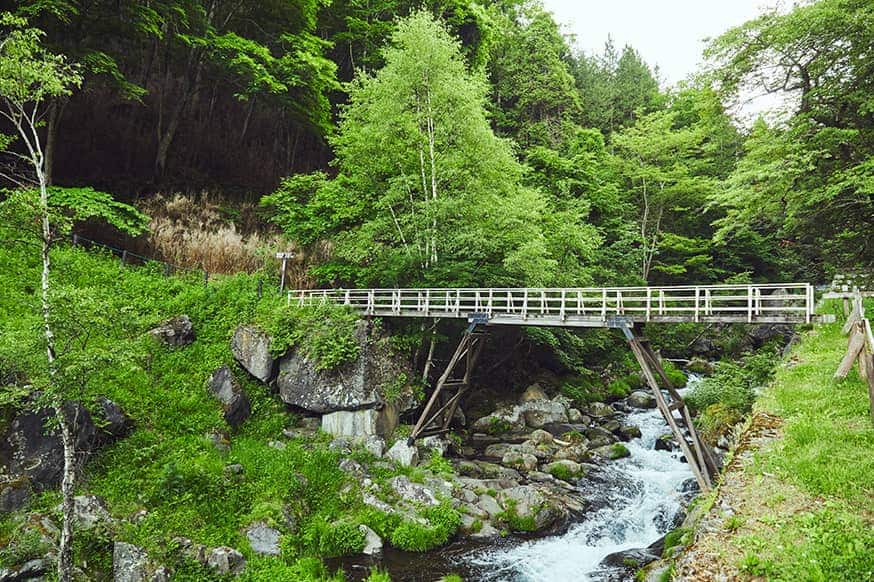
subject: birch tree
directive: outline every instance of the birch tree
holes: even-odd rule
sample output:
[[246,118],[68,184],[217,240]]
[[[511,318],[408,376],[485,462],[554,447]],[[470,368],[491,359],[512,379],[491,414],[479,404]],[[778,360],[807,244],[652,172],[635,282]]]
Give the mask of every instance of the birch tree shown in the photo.
[[[51,279],[51,248],[54,234],[50,216],[46,160],[40,130],[49,100],[68,95],[82,82],[76,67],[68,63],[63,56],[50,53],[41,48],[42,31],[28,27],[26,20],[7,14],[0,14],[0,24],[4,29],[0,45],[0,99],[2,103],[0,114],[16,131],[13,147],[20,146],[6,153],[25,164],[32,174],[39,193],[40,250],[42,266],[41,275],[41,304],[45,345],[49,376],[47,395],[55,412],[64,452],[64,463],[62,480],[63,514],[57,570],[59,579],[63,582],[72,580],[73,567],[72,538],[73,501],[75,477],[75,440],[73,432],[74,419],[69,417],[69,408],[65,406],[64,391],[57,381],[55,337],[50,299]],[[29,179],[5,171],[5,177],[23,187],[31,185]],[[11,140],[5,140],[8,147]]]
[[523,167],[515,158],[509,141],[495,137],[486,115],[487,84],[482,74],[467,70],[459,42],[428,12],[418,12],[398,23],[391,45],[384,51],[385,66],[373,74],[361,73],[349,88],[349,103],[342,112],[340,128],[332,143],[336,152],[337,177],[329,179],[324,175],[296,176],[285,181],[278,192],[264,201],[276,210],[275,219],[293,237],[303,244],[327,237],[333,242],[334,260],[318,268],[322,281],[342,284],[419,285],[424,284],[461,285],[510,283],[509,277],[524,277],[550,264],[540,225],[545,203],[541,193],[522,185]]

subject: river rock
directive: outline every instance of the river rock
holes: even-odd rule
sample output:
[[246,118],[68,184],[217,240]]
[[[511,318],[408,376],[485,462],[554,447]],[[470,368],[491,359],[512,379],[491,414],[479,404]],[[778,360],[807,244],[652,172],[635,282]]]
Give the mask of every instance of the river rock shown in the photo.
[[486,512],[489,516],[493,518],[502,512],[503,510],[497,500],[492,496],[486,493],[482,493],[479,497],[476,504],[478,508]]
[[629,441],[635,438],[640,438],[642,434],[640,428],[634,425],[626,425],[621,426],[618,432],[621,439],[625,441]]
[[564,480],[575,479],[583,475],[582,465],[572,460],[566,459],[560,459],[544,466],[543,469],[548,473],[553,476]]
[[[569,422],[573,424],[579,424],[584,422],[584,416],[579,409],[575,408],[569,408],[567,413],[568,415]],[[588,421],[585,422],[588,423]]]
[[595,418],[601,418],[613,415],[615,411],[612,407],[607,404],[600,402],[592,402],[587,407],[588,415]]
[[525,421],[526,425],[532,428],[543,428],[545,425],[553,423],[564,423],[568,422],[567,412],[565,407],[562,403],[548,400],[531,400],[517,406],[520,411]]
[[249,398],[234,376],[229,366],[224,365],[213,372],[207,383],[207,389],[212,396],[222,403],[224,420],[232,427],[236,428],[249,417],[251,410]]
[[360,525],[358,530],[365,534],[365,540],[364,547],[362,551],[362,554],[370,556],[377,555],[382,552],[383,542],[377,533],[366,525],[362,524]]
[[536,445],[548,445],[553,443],[553,435],[549,432],[542,429],[538,429],[533,431],[529,437],[530,440]]
[[276,556],[280,555],[280,532],[262,522],[258,522],[249,526],[246,530],[245,533],[253,552],[260,555],[267,555]]
[[494,539],[500,536],[501,532],[497,529],[490,523],[483,523],[481,529],[477,532],[471,533],[469,537],[473,539],[482,540],[487,540]]
[[161,341],[168,346],[177,347],[181,347],[191,344],[195,339],[195,335],[190,318],[186,315],[182,315],[164,321],[156,327],[150,330],[149,334]]
[[534,455],[512,451],[507,451],[502,458],[502,464],[520,470],[527,472],[533,471],[537,467],[538,461]]
[[520,397],[520,401],[521,403],[537,400],[547,400],[548,396],[539,383],[535,383],[528,386]]
[[254,326],[242,325],[237,327],[232,337],[230,344],[231,351],[236,361],[255,378],[266,383],[273,379],[276,369],[276,362],[270,352],[270,339],[268,335]]
[[508,408],[500,408],[491,414],[481,418],[474,422],[472,428],[476,431],[481,431],[492,435],[505,433],[520,432],[525,429],[525,420],[521,413],[520,407],[515,406]]
[[245,569],[246,565],[246,561],[243,555],[235,549],[226,546],[222,546],[212,550],[207,557],[207,565],[216,573],[223,576],[230,575],[240,575]]
[[322,415],[321,429],[328,434],[362,440],[370,436],[379,435],[384,436],[389,434],[398,426],[398,413],[394,406],[387,405],[379,409],[372,408],[357,410],[340,410]]
[[[276,382],[280,397],[286,403],[309,411],[323,414],[340,410],[354,410],[393,406],[398,413],[412,409],[417,404],[412,387],[408,382],[399,384],[399,379],[412,377],[406,362],[391,350],[386,338],[373,336],[366,320],[355,323],[354,337],[359,349],[358,359],[331,370],[320,370],[314,361],[297,349],[292,349],[280,359],[278,376]],[[386,387],[392,387],[390,397],[385,398]]]
[[657,438],[654,445],[654,449],[658,451],[665,451],[672,452],[679,449],[679,445],[671,433],[661,435]]
[[573,444],[567,447],[560,448],[552,457],[556,460],[570,460],[578,463],[588,460],[590,456],[587,446],[582,443],[578,444]]
[[402,500],[416,504],[432,506],[440,505],[434,492],[429,488],[420,484],[411,482],[408,477],[402,475],[392,478],[389,482],[390,485]]
[[651,409],[656,407],[656,401],[652,394],[641,390],[632,392],[627,398],[626,401],[627,405],[639,409]]
[[[54,488],[60,485],[63,467],[63,446],[56,429],[49,429],[54,416],[54,410],[43,409],[36,412],[27,411],[17,414],[0,437],[0,511],[12,511],[21,507],[26,503],[32,493]],[[80,460],[87,457],[98,445],[97,430],[87,409],[80,404],[70,402],[65,405],[68,417],[72,419],[76,450]]]
[[405,439],[400,439],[390,448],[386,454],[387,458],[396,462],[404,466],[414,466],[418,464],[419,460],[418,450],[415,445],[408,445]]
[[521,519],[533,518],[535,529],[540,530],[552,524],[560,513],[555,509],[545,496],[533,486],[527,485],[522,485],[503,490],[498,493],[498,500],[505,510],[514,510]]

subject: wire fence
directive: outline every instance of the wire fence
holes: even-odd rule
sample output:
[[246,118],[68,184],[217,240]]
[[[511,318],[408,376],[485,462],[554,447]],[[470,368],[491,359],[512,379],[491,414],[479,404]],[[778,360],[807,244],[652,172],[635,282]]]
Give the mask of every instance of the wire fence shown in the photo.
[[[209,285],[211,278],[216,274],[202,268],[192,268],[174,264],[164,260],[144,255],[85,237],[74,233],[71,237],[72,245],[88,249],[95,247],[106,249],[120,258],[122,265],[126,265],[139,263],[143,265],[154,264],[162,265],[163,276],[169,277],[179,273],[186,274],[195,274],[201,278],[205,286]],[[259,300],[263,297],[264,279],[259,277],[257,281],[257,291]]]

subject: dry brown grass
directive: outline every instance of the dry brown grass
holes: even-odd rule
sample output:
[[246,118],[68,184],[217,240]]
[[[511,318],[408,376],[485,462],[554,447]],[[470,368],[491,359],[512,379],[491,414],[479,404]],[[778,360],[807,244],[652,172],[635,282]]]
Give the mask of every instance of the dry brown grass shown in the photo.
[[276,251],[294,252],[296,256],[288,265],[286,273],[286,287],[303,289],[315,287],[315,282],[308,273],[310,266],[324,261],[330,254],[330,245],[318,244],[311,249],[301,249],[295,243],[285,240],[281,234],[258,218],[255,204],[250,202],[228,202],[206,193],[196,197],[175,194],[156,196],[142,202],[139,207],[151,217],[150,226],[145,253],[178,266],[193,269],[201,269],[214,273],[252,272],[264,269],[278,277],[279,264],[275,257]]

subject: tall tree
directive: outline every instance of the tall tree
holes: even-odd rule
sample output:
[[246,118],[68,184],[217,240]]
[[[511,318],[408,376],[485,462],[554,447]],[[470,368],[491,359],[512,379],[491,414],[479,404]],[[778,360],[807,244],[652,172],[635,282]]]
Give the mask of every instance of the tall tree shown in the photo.
[[728,209],[729,218],[722,223],[722,234],[770,223],[778,216],[784,246],[798,249],[814,273],[823,269],[874,265],[874,236],[870,229],[870,218],[874,213],[874,101],[874,5],[864,0],[823,0],[800,3],[785,13],[774,10],[729,31],[712,42],[707,51],[713,76],[719,81],[726,96],[737,99],[742,94],[770,93],[784,97],[796,108],[782,126],[767,128],[760,124],[755,127],[746,148],[748,158],[731,179],[731,187],[714,199]]
[[320,270],[324,280],[395,285],[427,283],[449,285],[495,284],[534,276],[554,270],[538,222],[542,216],[543,200],[539,193],[521,186],[523,167],[514,159],[509,143],[493,135],[484,108],[487,87],[482,77],[466,68],[458,42],[428,12],[418,12],[399,22],[390,47],[384,51],[385,66],[373,75],[362,75],[349,87],[350,103],[343,111],[340,129],[334,140],[338,177],[311,176],[290,178],[265,203],[275,208],[275,219],[293,237],[305,243],[324,237],[334,240],[335,261]]

